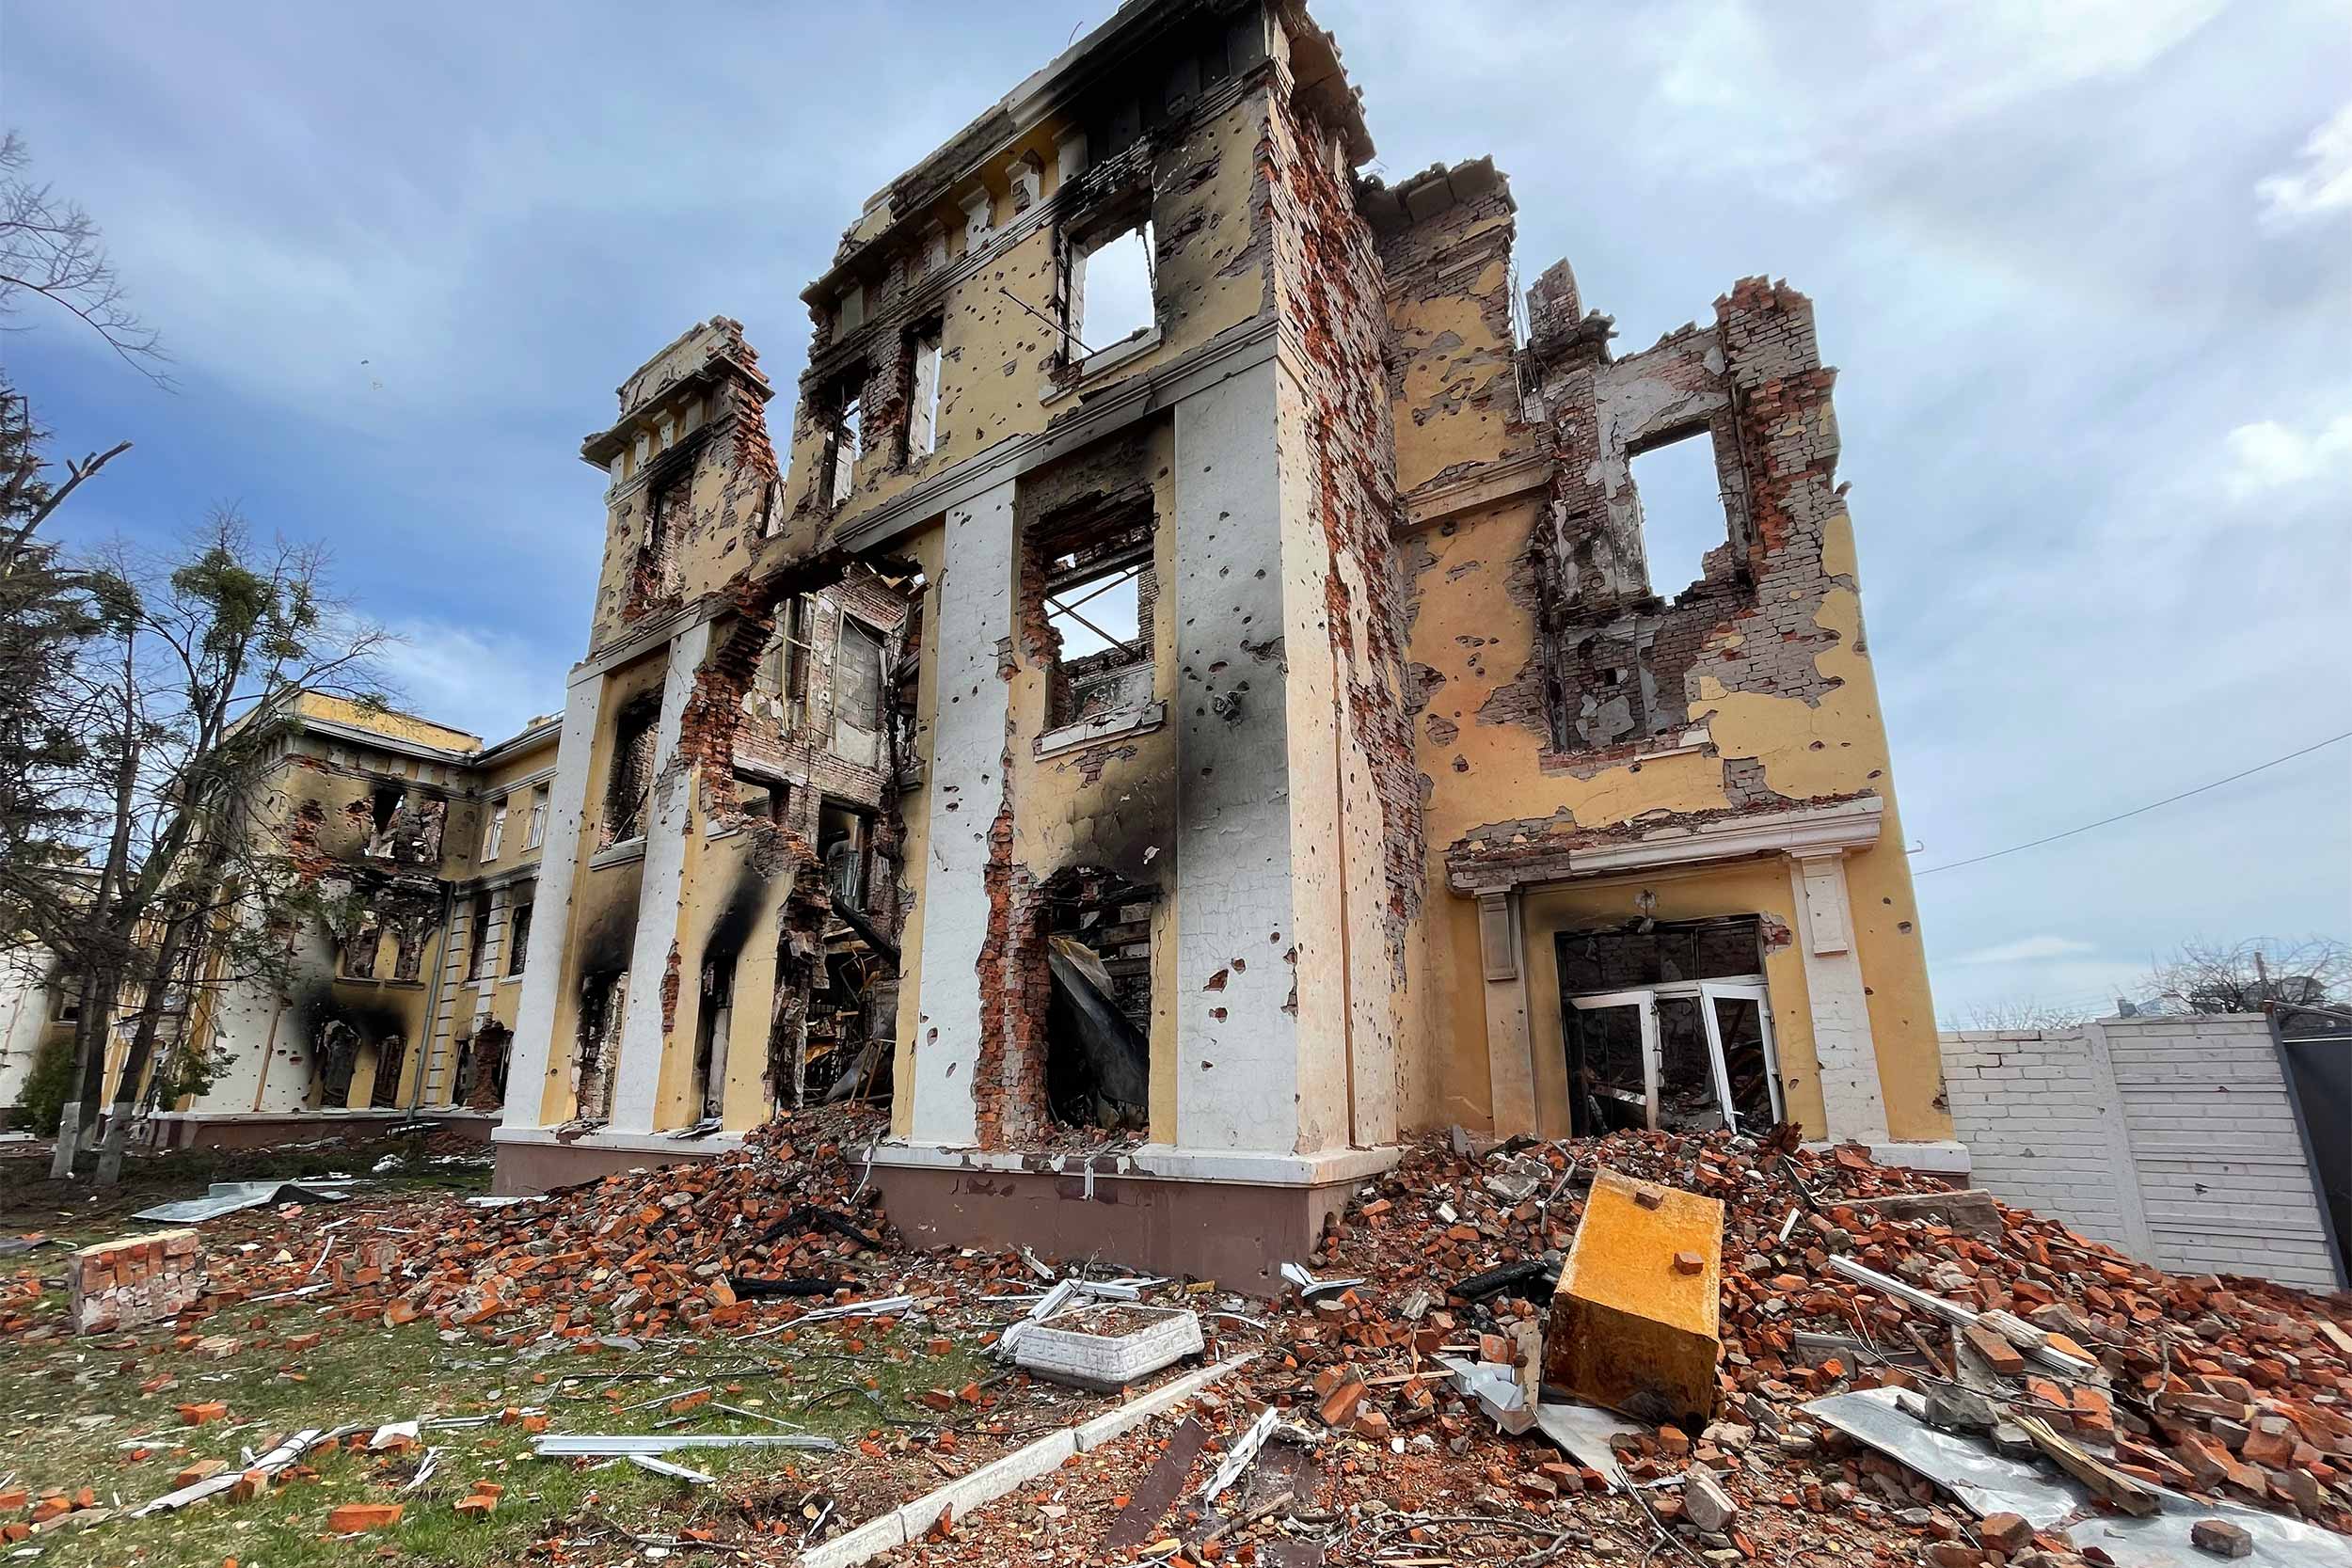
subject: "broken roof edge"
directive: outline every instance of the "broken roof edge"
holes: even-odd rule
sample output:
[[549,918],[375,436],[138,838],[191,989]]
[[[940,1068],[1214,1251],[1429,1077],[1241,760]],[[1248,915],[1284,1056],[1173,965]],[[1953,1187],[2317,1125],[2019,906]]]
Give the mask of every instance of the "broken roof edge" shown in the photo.
[[1490,154],[1452,165],[1435,164],[1420,173],[1408,176],[1391,187],[1375,176],[1360,182],[1356,192],[1357,210],[1376,231],[1383,233],[1434,217],[1454,206],[1466,204],[1498,191],[1508,211],[1517,212],[1517,201],[1511,195],[1507,175],[1497,168]]
[[624,447],[643,418],[683,387],[718,385],[731,375],[740,378],[764,403],[773,398],[775,390],[758,366],[757,355],[745,339],[741,323],[722,313],[695,324],[655,353],[615,388],[620,415],[612,424],[581,439],[581,459],[602,467]]
[[[1292,63],[1295,94],[1303,99],[1316,93],[1318,113],[1336,119],[1346,138],[1352,166],[1360,166],[1374,157],[1374,145],[1362,114],[1360,92],[1347,82],[1334,36],[1315,24],[1301,0],[1131,0],[866,199],[834,260],[799,296],[813,309],[825,307],[844,281],[888,240],[926,215],[930,199],[938,199],[977,172],[991,155],[1021,137],[1181,21],[1202,12],[1216,14],[1244,10],[1255,4],[1271,10],[1293,40]],[[879,205],[889,212],[882,225],[862,240],[854,237]]]

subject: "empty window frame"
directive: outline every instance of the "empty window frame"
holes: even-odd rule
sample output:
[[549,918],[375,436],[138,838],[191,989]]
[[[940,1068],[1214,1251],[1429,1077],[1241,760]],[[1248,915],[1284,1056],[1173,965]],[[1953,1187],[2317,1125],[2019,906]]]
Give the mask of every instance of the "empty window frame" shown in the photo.
[[644,836],[652,778],[660,711],[660,697],[650,694],[624,705],[616,720],[607,795],[604,842],[607,847]]
[[676,595],[681,587],[679,549],[691,509],[691,466],[682,458],[670,460],[670,467],[649,483],[646,494],[646,521],[629,587],[630,604],[640,607]]
[[882,709],[884,640],[882,634],[846,613],[840,616],[833,685],[834,705],[833,752],[842,759],[869,768],[880,765]]
[[1664,598],[1677,595],[1706,578],[1705,555],[1729,542],[1732,535],[1713,444],[1708,431],[1702,427],[1631,452],[1629,458],[1647,582],[1652,594]]
[[342,969],[347,978],[374,979],[382,932],[381,926],[372,914],[365,917],[343,943]]
[[739,769],[734,777],[738,811],[745,817],[783,824],[788,820],[788,786],[785,782],[750,773]]
[[572,1078],[576,1118],[599,1124],[610,1119],[613,1079],[627,1002],[629,976],[625,973],[583,975]]
[[525,971],[533,909],[532,902],[525,901],[512,905],[508,918],[506,973],[508,976],[521,975]]
[[1148,504],[1120,510],[1107,524],[1095,520],[1078,529],[1057,529],[1041,533],[1036,547],[1045,554],[1041,615],[1055,635],[1054,666],[1049,675],[1048,725],[1057,728],[1098,716],[1145,707],[1152,699],[1152,616],[1156,601],[1152,514]]
[[501,853],[510,803],[502,796],[493,803],[486,823],[481,858],[485,862],[495,861]]
[[935,320],[908,334],[909,391],[904,436],[904,456],[911,462],[934,452],[938,443],[938,420],[943,380],[943,324]]
[[866,909],[866,888],[869,866],[870,828],[863,813],[829,800],[819,807],[819,853],[826,871],[829,888],[834,901],[864,912]]
[[550,798],[548,785],[540,785],[532,792],[525,849],[536,850],[544,847]]
[[846,503],[855,485],[855,466],[862,451],[862,375],[841,379],[820,402],[819,416],[823,421],[823,442],[818,472],[819,503],[829,508]]
[[724,953],[706,957],[702,968],[695,1052],[688,1101],[701,1121],[723,1116],[726,1074],[727,1048],[732,1027],[733,997],[738,954]]
[[1074,364],[1147,334],[1156,325],[1155,276],[1152,227],[1147,212],[1137,212],[1130,221],[1107,223],[1073,237],[1070,243],[1061,300],[1066,360]]
[[395,1034],[388,1036],[377,1042],[375,1070],[369,1100],[371,1109],[389,1109],[396,1107],[405,1057],[405,1037]]

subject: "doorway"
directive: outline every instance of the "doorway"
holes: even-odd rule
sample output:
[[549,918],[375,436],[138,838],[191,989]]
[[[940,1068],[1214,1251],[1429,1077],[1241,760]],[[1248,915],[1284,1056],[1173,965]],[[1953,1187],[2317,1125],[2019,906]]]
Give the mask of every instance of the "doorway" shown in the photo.
[[1759,1132],[1786,1117],[1760,955],[1758,921],[1743,918],[1560,935],[1556,939],[1562,982],[1563,1021],[1572,1132],[1584,1137],[1627,1128]]

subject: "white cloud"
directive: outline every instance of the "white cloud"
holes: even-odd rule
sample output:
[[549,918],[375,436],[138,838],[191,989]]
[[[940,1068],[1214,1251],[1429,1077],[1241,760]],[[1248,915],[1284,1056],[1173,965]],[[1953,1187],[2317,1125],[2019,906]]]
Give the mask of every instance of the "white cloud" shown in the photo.
[[2095,951],[2095,943],[2044,933],[1982,948],[1962,955],[1953,961],[1962,964],[2003,964],[2055,959]]
[[2230,464],[2224,480],[2232,496],[2241,499],[2268,491],[2308,483],[2352,466],[2352,412],[2306,427],[2296,427],[2266,420],[2238,426],[2224,437]]
[[412,617],[389,627],[400,640],[377,659],[392,689],[393,706],[437,722],[453,725],[494,743],[514,735],[531,717],[561,710],[564,689],[564,659],[520,638]]
[[2260,216],[2265,228],[2286,229],[2336,213],[2352,210],[2352,103],[2346,103],[2311,134],[2300,150],[2300,167],[2260,179],[2253,189],[2262,205]]
[[1702,0],[1648,34],[1657,60],[1658,131],[1677,151],[1742,164],[1788,182],[1783,193],[1804,203],[1836,199],[1862,175],[1915,147],[1944,142],[1960,127],[2025,101],[2074,86],[2134,76],[2197,32],[2222,10],[2227,0],[1946,0],[1887,10],[1865,24],[1792,25],[1787,11],[1740,0]]

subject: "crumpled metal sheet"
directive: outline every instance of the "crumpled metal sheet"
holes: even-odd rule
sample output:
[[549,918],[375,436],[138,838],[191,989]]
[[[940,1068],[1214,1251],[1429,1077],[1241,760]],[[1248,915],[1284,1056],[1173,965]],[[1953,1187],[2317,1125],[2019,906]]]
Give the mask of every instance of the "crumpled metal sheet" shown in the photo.
[[1804,1412],[1909,1466],[1953,1494],[1980,1516],[1996,1512],[2016,1513],[2040,1529],[2064,1527],[2077,1548],[2097,1545],[2121,1568],[2204,1568],[2216,1560],[2190,1545],[2190,1527],[2200,1519],[2222,1518],[2245,1528],[2256,1545],[2249,1562],[2289,1568],[2352,1568],[2352,1539],[2280,1515],[2231,1504],[2203,1501],[2158,1487],[2160,1511],[2137,1519],[2099,1514],[2087,1489],[2050,1469],[1996,1454],[1976,1440],[1928,1426],[1900,1410],[1896,1389],[1881,1388],[1831,1396],[1802,1406]]
[[211,1184],[206,1196],[160,1204],[133,1213],[132,1218],[176,1224],[194,1223],[253,1208],[287,1202],[345,1202],[350,1195],[326,1183],[310,1184],[263,1180],[245,1182],[218,1182]]
[[1541,1432],[1579,1463],[1603,1476],[1612,1491],[1624,1490],[1627,1481],[1610,1439],[1620,1433],[1644,1431],[1641,1424],[1610,1411],[1581,1403],[1542,1402],[1537,1407],[1536,1423]]

